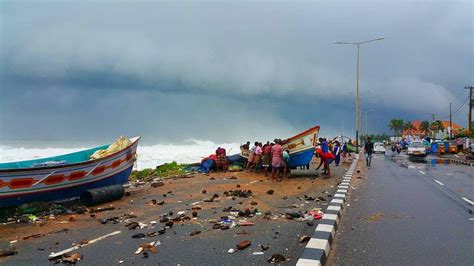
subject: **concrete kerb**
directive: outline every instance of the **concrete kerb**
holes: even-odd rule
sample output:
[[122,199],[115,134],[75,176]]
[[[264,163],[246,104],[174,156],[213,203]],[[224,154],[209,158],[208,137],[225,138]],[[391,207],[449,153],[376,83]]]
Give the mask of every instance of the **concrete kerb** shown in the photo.
[[336,231],[342,212],[349,189],[350,183],[358,160],[358,156],[352,163],[345,175],[337,190],[329,204],[312,237],[307,244],[301,257],[296,264],[297,266],[324,265],[326,259],[330,251],[330,247]]

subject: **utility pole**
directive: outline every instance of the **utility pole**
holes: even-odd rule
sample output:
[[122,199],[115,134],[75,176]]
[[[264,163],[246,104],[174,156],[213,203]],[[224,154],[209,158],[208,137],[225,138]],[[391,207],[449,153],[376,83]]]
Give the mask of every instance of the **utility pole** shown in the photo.
[[452,110],[451,108],[452,104],[450,101],[449,107],[450,117],[450,121],[449,136],[450,141],[452,138],[452,129],[453,131],[452,124]]
[[474,105],[473,92],[473,88],[474,88],[471,84],[471,86],[465,86],[465,89],[469,89],[470,90],[469,99],[469,106],[468,123],[468,129],[472,134],[472,110]]

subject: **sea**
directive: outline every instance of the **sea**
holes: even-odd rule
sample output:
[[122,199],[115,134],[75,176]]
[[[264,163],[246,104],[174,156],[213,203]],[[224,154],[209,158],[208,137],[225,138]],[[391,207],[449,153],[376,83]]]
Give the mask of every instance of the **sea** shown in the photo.
[[[194,163],[199,162],[204,158],[214,153],[218,146],[226,149],[228,155],[239,153],[240,149],[240,143],[218,143],[208,140],[196,140],[192,139],[183,141],[182,143],[172,144],[139,145],[137,151],[137,161],[135,165],[135,170],[142,170],[148,168],[154,168],[159,165],[175,161],[179,163]],[[0,163],[34,159],[42,158],[70,153],[102,145],[105,143],[83,142],[80,144],[70,141],[49,141],[23,140],[21,141],[4,141],[0,142]]]

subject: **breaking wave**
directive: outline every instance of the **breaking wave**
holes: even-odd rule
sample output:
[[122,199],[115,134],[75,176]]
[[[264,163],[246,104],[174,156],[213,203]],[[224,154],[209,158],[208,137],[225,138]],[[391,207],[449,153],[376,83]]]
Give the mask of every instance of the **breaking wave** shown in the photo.
[[[208,140],[187,140],[180,144],[160,144],[148,146],[144,145],[138,145],[137,154],[136,170],[141,170],[147,168],[154,168],[158,165],[168,162],[175,161],[179,163],[189,163],[200,162],[201,159],[210,155],[220,146],[226,148],[229,154],[233,154],[238,153],[240,144],[236,143],[227,143],[217,144]],[[47,147],[43,148],[29,147],[21,147],[10,145],[0,145],[0,163],[25,160],[35,159],[65,154],[74,152],[89,148],[80,146],[64,148],[65,147]],[[45,146],[45,144],[41,144],[40,146]]]

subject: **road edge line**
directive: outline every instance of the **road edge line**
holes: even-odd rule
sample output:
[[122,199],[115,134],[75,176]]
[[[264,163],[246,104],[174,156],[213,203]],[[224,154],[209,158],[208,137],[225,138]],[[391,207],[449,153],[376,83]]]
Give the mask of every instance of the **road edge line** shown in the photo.
[[297,261],[296,266],[324,265],[331,249],[331,245],[336,233],[338,224],[341,218],[344,205],[344,203],[350,190],[350,183],[353,177],[356,166],[359,160],[359,156],[356,155],[356,157],[349,168],[342,177],[341,182],[348,184],[343,186],[339,185],[337,191],[337,196],[333,198],[327,207],[326,211],[315,230],[313,235],[307,244],[301,256]]

